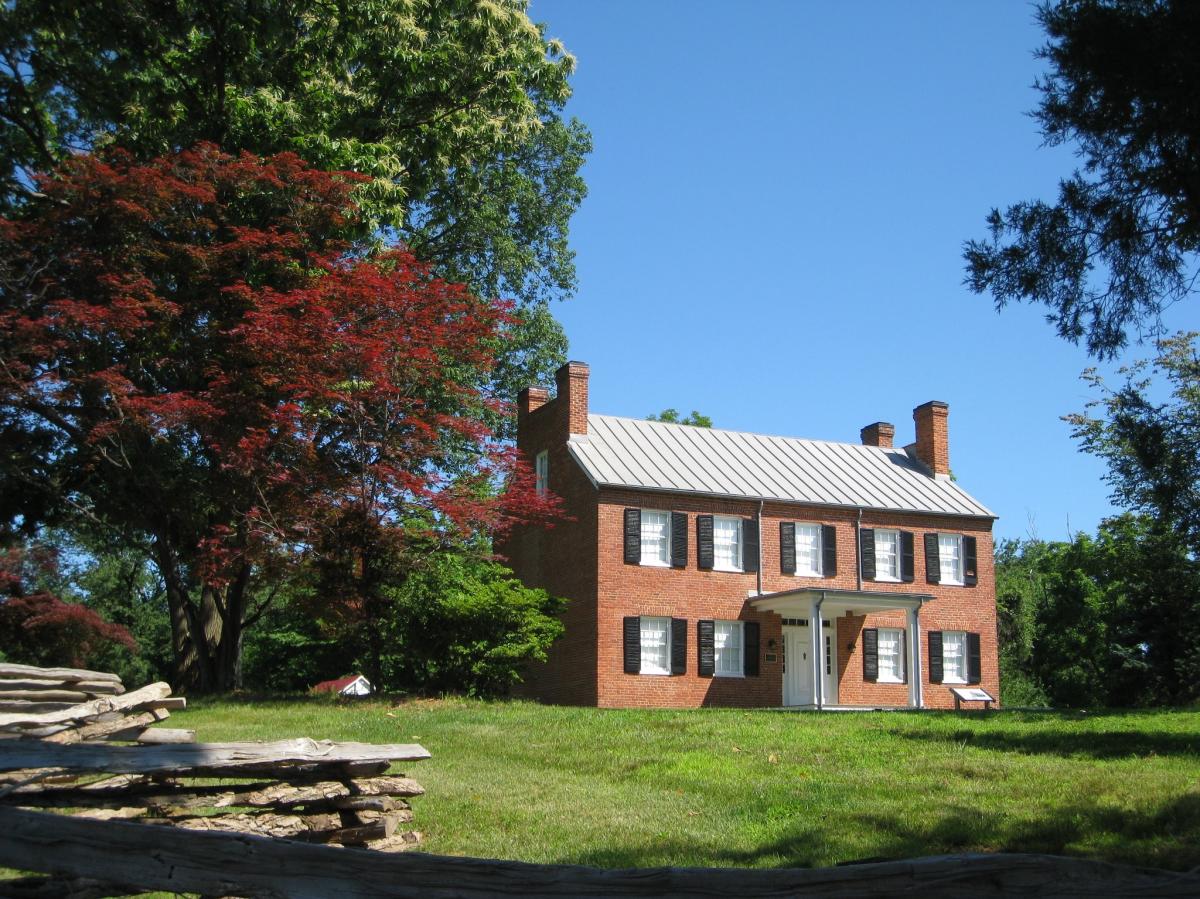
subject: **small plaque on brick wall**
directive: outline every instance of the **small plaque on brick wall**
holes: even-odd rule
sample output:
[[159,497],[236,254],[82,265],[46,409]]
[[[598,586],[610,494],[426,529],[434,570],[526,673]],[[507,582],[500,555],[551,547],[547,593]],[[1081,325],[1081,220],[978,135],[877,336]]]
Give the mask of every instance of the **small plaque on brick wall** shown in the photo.
[[766,661],[772,663],[777,661],[777,655],[774,653],[767,653],[765,657]]

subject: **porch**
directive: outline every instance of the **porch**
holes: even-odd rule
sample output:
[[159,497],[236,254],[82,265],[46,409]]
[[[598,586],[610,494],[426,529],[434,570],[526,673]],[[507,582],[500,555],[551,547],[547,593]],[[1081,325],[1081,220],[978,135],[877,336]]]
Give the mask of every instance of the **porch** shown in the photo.
[[[783,619],[784,682],[783,687],[784,705],[788,708],[834,711],[838,710],[913,709],[923,708],[920,611],[925,602],[933,599],[932,594],[805,588],[760,595],[749,602],[755,610],[773,612]],[[863,615],[886,611],[904,611],[906,620],[903,650],[907,684],[907,705],[881,703],[849,704],[838,701],[837,619],[845,615]]]

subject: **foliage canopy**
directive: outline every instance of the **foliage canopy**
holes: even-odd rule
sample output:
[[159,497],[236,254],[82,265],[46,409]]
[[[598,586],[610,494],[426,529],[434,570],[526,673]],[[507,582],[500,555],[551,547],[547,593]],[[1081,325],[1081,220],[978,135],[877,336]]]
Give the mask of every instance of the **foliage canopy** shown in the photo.
[[237,683],[243,629],[263,614],[277,584],[307,553],[339,546],[352,556],[351,573],[360,592],[374,582],[372,547],[424,541],[440,544],[548,511],[552,504],[534,495],[532,477],[488,431],[497,402],[482,388],[502,346],[507,304],[477,299],[464,288],[437,278],[405,251],[369,256],[340,239],[359,214],[350,194],[365,177],[315,171],[292,153],[261,159],[204,145],[141,164],[124,151],[76,157],[39,182],[43,194],[0,223],[0,429],[5,497],[46,516],[87,525],[150,551],[166,589],[180,687],[226,690]]
[[1050,72],[1036,83],[1043,99],[1034,114],[1048,145],[1075,144],[1083,166],[1060,183],[1057,201],[1031,200],[991,211],[988,220],[990,238],[966,243],[967,283],[976,293],[991,292],[998,309],[1012,301],[1046,305],[1047,319],[1066,340],[1085,342],[1089,352],[1102,358],[1115,356],[1127,342],[1130,331],[1155,334],[1162,309],[1195,293],[1200,233],[1200,108],[1194,100],[1200,90],[1200,6],[1187,0],[1062,0],[1039,7],[1038,16],[1050,39],[1038,55],[1049,63]]

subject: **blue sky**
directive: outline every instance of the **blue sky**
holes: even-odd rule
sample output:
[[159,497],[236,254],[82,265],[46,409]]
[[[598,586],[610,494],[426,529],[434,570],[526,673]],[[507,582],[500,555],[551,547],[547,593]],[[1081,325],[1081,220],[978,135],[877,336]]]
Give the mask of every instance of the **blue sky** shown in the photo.
[[[1082,409],[1091,396],[1078,375],[1094,361],[1056,336],[1038,307],[1011,306],[1001,313],[963,286],[962,242],[985,234],[984,218],[991,207],[1054,194],[1057,181],[1076,164],[1069,148],[1045,148],[1029,112],[1038,102],[1032,84],[1043,66],[1032,53],[1044,40],[1031,5],[1016,3],[865,3],[533,0],[530,15],[579,58],[569,110],[591,129],[596,147],[584,171],[590,194],[571,225],[580,283],[576,297],[554,309],[570,338],[570,357],[591,365],[591,411],[639,418],[668,407],[707,413],[719,428],[857,442],[861,426],[881,419],[896,424],[898,444],[912,441],[912,408],[932,398],[950,403],[950,463],[962,486],[999,514],[997,536],[1061,539],[1111,514],[1103,464],[1079,452],[1061,415]],[[1200,327],[1195,311],[1185,306],[1167,321],[1174,328]],[[1148,347],[1132,346],[1124,359],[1151,354]]]

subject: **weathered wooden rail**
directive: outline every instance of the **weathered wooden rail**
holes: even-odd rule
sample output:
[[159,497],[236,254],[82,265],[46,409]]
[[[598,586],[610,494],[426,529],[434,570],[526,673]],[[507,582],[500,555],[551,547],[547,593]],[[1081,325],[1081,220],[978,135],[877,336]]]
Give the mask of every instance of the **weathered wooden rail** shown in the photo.
[[292,897],[296,899],[366,899],[370,897],[475,897],[512,895],[525,897],[630,896],[827,896],[917,895],[925,897],[1091,897],[1102,895],[1153,897],[1193,897],[1200,894],[1200,876],[1050,856],[1028,855],[961,855],[818,869],[702,869],[664,868],[616,870],[431,856],[418,853],[392,854],[329,847],[246,835],[157,828],[120,821],[101,822],[0,807],[0,865],[45,872],[68,878],[88,878],[122,886],[132,892],[153,890],[253,897]]

